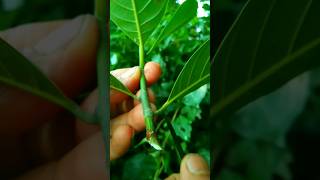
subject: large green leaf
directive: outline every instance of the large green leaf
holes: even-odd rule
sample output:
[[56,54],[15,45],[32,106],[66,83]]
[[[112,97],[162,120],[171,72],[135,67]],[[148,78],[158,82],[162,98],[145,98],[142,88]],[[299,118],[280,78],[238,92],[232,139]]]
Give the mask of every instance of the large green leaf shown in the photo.
[[122,84],[122,82],[117,79],[117,78],[110,74],[110,87],[113,89],[123,93],[135,99],[137,98],[126,86]]
[[203,44],[201,45],[184,66],[177,79],[166,102],[163,105],[158,111],[159,112],[166,108],[167,107],[176,100],[186,95],[200,87],[210,81],[210,41],[208,40]]
[[7,43],[0,38],[0,84],[3,83],[29,92],[35,95],[39,96],[56,104],[63,107],[71,112],[80,118],[88,122],[96,122],[96,118],[92,115],[88,114],[81,110],[79,106],[71,100],[69,99],[50,81],[47,78],[41,71],[22,55]]
[[196,0],[188,0],[181,4],[173,16],[168,23],[161,31],[158,37],[154,43],[153,44],[148,53],[152,51],[155,46],[165,37],[169,35],[184,25],[188,22],[193,18],[196,17],[197,13],[198,4]]
[[228,114],[258,97],[272,91],[297,75],[307,70],[320,64],[320,27],[319,23],[320,13],[320,1],[304,0],[306,1],[292,0],[272,0],[268,1],[260,0],[249,0],[226,36],[216,53],[213,60],[213,100],[212,117],[215,118],[228,112]]
[[110,16],[112,21],[131,39],[139,45],[139,38],[141,38],[142,42],[145,42],[159,24],[165,12],[167,3],[168,0],[110,0]]

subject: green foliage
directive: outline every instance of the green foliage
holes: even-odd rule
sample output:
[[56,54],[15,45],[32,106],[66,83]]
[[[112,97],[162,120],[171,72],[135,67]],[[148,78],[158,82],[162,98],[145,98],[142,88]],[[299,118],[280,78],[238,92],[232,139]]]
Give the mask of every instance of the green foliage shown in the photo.
[[167,0],[158,1],[138,0],[130,0],[132,1],[126,0],[110,0],[110,16],[112,21],[131,39],[136,43],[139,44],[139,38],[144,43],[148,38],[153,31],[158,25],[162,18],[166,10]]
[[[179,171],[180,161],[177,151],[180,151],[175,144],[176,143],[181,145],[183,153],[194,152],[198,152],[205,157],[209,162],[208,137],[201,133],[198,133],[199,130],[192,125],[196,125],[201,128],[206,129],[210,127],[201,125],[208,116],[202,114],[208,114],[209,97],[208,84],[197,90],[202,84],[197,84],[197,87],[177,98],[163,111],[157,115],[158,122],[156,128],[159,142],[161,142],[162,151],[153,151],[149,146],[140,143],[144,134],[137,134],[133,142],[133,148],[122,158],[113,162],[111,167],[112,179],[117,179],[117,177],[123,177],[124,167],[127,161],[135,158],[136,155],[144,152],[151,155],[157,164],[150,165],[157,170],[153,172],[155,179],[163,179],[172,173]],[[159,81],[152,88],[156,95],[157,99],[156,106],[160,107],[166,102],[175,83],[177,78],[184,67],[188,60],[202,44],[206,44],[207,50],[202,49],[208,58],[209,54],[209,43],[205,42],[209,39],[210,25],[209,17],[194,18],[186,24],[183,23],[186,19],[181,18],[186,7],[193,8],[191,4],[196,4],[190,0],[186,1],[183,8],[174,1],[170,0],[168,3],[166,12],[163,18],[154,31],[148,38],[148,42],[145,43],[145,49],[150,50],[152,46],[153,50],[148,53],[146,59],[159,63],[162,70],[162,75]],[[114,69],[133,66],[137,64],[138,54],[136,43],[129,41],[127,37],[115,24],[111,23],[111,68]],[[177,135],[174,139],[170,133],[171,124],[177,127],[177,124],[188,128],[188,131],[179,133],[176,130]],[[140,164],[139,169],[133,171],[139,171],[151,167],[147,165]],[[160,37],[162,31],[170,32],[166,36]],[[172,19],[177,19],[175,23],[181,27],[173,26]],[[127,174],[135,173],[129,168]],[[197,58],[193,58],[190,64],[194,63]],[[155,41],[159,45],[153,47]],[[203,130],[204,134],[209,131]],[[207,5],[210,1],[205,1]],[[187,71],[189,76],[191,71]],[[209,64],[206,70],[209,70]],[[203,62],[207,61],[203,58]],[[198,67],[196,71],[200,71]],[[169,29],[163,30],[167,27]],[[177,119],[184,119],[183,121]]]
[[[314,179],[318,177],[318,170],[310,170],[319,159],[317,151],[307,151],[308,147],[312,147],[319,142],[313,139],[319,136],[319,130],[315,131],[310,135],[310,129],[306,129],[302,126],[309,123],[318,128],[319,124],[305,119],[319,119],[319,114],[313,111],[319,106],[312,103],[311,99],[319,99],[319,94],[315,93],[314,87],[309,85],[315,83],[316,75],[308,73],[295,77],[303,72],[319,65],[318,61],[319,55],[319,26],[314,24],[320,16],[318,9],[320,2],[312,1],[288,1],[284,0],[274,1],[249,0],[228,32],[227,29],[232,25],[224,22],[228,21],[232,22],[235,14],[239,13],[239,8],[245,1],[231,1],[216,2],[216,22],[221,22],[215,25],[215,34],[226,34],[214,58],[213,83],[213,109],[212,138],[214,174],[213,178],[223,180],[244,179],[248,180],[263,179],[267,180],[276,179]],[[219,37],[215,37],[214,41],[221,41]],[[286,82],[293,78],[292,82]]]
[[[212,112],[214,118],[221,113],[236,109],[260,96],[273,90],[297,75],[319,64],[319,60],[316,60],[319,56],[318,52],[320,48],[320,44],[319,31],[316,31],[313,25],[318,21],[319,13],[318,8],[320,2],[306,1],[268,1],[250,0],[246,5],[236,21],[229,31],[214,57],[214,75],[215,89],[214,104]],[[283,14],[283,4],[290,3],[290,8]],[[246,42],[244,47],[243,42]]]
[[168,98],[168,99],[159,110],[159,112],[161,111],[168,106],[174,101],[186,95],[200,87],[205,84],[209,82],[210,76],[210,41],[208,40],[202,45],[197,50],[187,62],[184,66],[175,83]]
[[[124,169],[122,177],[123,180],[129,180],[136,179],[145,180],[149,180],[153,178],[157,163],[154,158],[150,155],[142,153],[135,155],[124,164]],[[144,168],[141,168],[142,165],[144,165]]]
[[198,104],[200,104],[207,93],[208,89],[207,85],[205,85],[200,88],[184,97],[183,102],[183,104],[181,108],[181,111],[178,117],[172,123],[177,135],[187,142],[190,142],[192,127],[192,122],[198,118],[201,118],[201,109]]
[[188,22],[197,15],[197,8],[198,6],[196,1],[194,0],[188,0],[180,6],[179,6],[177,10],[170,20],[162,29],[159,35],[153,44],[151,48],[148,52],[148,53],[152,52],[153,48],[156,47],[160,41],[165,38],[165,37],[170,35],[170,33],[174,32],[179,28]]

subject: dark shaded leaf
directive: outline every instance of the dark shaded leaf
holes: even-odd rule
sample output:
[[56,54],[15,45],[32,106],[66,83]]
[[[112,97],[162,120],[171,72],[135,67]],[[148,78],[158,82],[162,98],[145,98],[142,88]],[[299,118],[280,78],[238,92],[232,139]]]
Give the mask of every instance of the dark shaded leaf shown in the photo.
[[[261,0],[249,0],[225,38],[218,50],[213,60],[213,107],[211,112],[213,119],[217,117],[235,110],[260,96],[270,92],[279,87],[292,78],[303,72],[320,64],[319,58],[320,56],[320,27],[318,22],[320,15],[320,1],[314,1],[310,0],[302,1],[278,0],[265,1]],[[287,13],[282,13],[285,7]],[[289,3],[291,8],[286,8]]]
[[122,179],[125,180],[133,180],[137,179],[142,180],[148,180],[152,179],[157,167],[157,164],[154,158],[150,155],[144,154],[145,153],[141,153],[135,155],[125,163],[123,171],[123,175]]
[[94,116],[83,111],[81,109],[78,105],[71,100],[66,97],[42,72],[21,54],[7,43],[0,38],[0,82],[8,85],[13,86],[43,98],[60,106],[63,107],[81,119],[91,123],[97,121]]

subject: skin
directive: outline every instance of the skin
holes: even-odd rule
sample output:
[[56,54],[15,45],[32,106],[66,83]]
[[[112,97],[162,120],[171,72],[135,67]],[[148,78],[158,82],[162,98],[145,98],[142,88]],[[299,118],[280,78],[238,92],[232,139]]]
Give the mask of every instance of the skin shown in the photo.
[[[77,120],[60,108],[40,98],[14,88],[0,84],[0,95],[0,146],[0,173],[5,177],[14,177],[19,175],[17,179],[51,179],[106,180],[104,165],[105,157],[101,131],[98,126],[85,124]],[[95,18],[89,15],[84,15],[71,20],[56,21],[23,25],[15,28],[0,32],[1,37],[21,52],[45,73],[68,97],[73,98],[84,92],[93,89],[89,95],[81,104],[82,108],[89,112],[94,112],[97,104],[97,91],[92,84],[95,80],[95,58],[98,40],[98,28]],[[111,118],[111,130],[110,155],[111,161],[120,157],[130,148],[130,141],[134,134],[142,131],[145,127],[142,113],[141,104],[118,92],[111,90],[110,94]],[[182,160],[180,174],[174,174],[166,179],[198,180],[209,179],[209,173],[208,166],[202,158],[195,154],[189,154]],[[112,74],[118,78],[133,92],[139,96],[139,81],[140,75],[137,67],[114,70]],[[147,84],[151,85],[159,79],[161,72],[159,64],[151,62],[146,64],[145,69]],[[154,94],[149,90],[149,96],[151,104],[155,102]],[[187,165],[193,164],[193,172]]]

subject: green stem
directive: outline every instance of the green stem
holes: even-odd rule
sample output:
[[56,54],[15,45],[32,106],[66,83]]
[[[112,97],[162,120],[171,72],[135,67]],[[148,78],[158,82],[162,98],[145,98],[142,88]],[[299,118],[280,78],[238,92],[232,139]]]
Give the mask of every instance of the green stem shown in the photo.
[[169,130],[174,142],[174,146],[178,156],[179,162],[181,162],[183,155],[184,154],[178,138],[172,125],[170,121],[168,120],[167,119],[167,124],[169,128]]
[[160,168],[157,168],[159,169],[155,172],[154,177],[153,179],[156,180],[158,180],[160,175],[162,172],[164,168],[164,161],[163,157],[161,157]]
[[[153,117],[154,115],[149,102],[146,83],[146,80],[144,72],[144,67],[145,63],[144,58],[144,46],[141,32],[140,27],[138,15],[135,13],[136,26],[138,35],[139,45],[139,59],[140,79],[140,90],[141,88],[140,100],[142,105],[145,123],[146,125],[146,138],[149,144],[153,147],[158,150],[162,149],[157,140],[156,135],[154,131],[154,126]],[[136,7],[135,0],[131,0],[132,4],[133,12],[137,12]]]
[[177,135],[176,134],[174,129],[172,125],[172,123],[176,118],[180,109],[181,108],[177,108],[173,116],[171,121],[170,121],[167,119],[165,119],[167,123],[169,130],[170,133],[172,137],[174,142],[174,146],[177,154],[178,156],[179,162],[181,162],[183,155],[184,154]]
[[[109,106],[109,88],[108,84],[109,80],[109,62],[107,57],[109,57],[108,44],[109,40],[107,24],[107,9],[109,9],[109,3],[105,0],[95,0],[95,15],[98,21],[99,26],[100,38],[98,51],[97,58],[97,66],[98,86],[99,96],[98,109],[97,113],[102,127],[104,144],[105,144],[105,151],[106,157],[105,161],[107,170],[110,166],[109,161],[109,157],[106,155],[109,155],[110,147],[109,141],[110,137],[109,127],[109,117],[110,113]],[[106,171],[109,178],[109,171]]]

